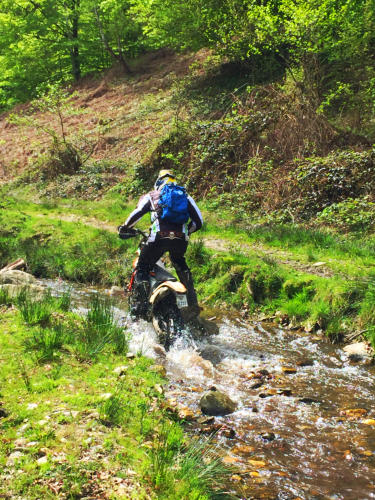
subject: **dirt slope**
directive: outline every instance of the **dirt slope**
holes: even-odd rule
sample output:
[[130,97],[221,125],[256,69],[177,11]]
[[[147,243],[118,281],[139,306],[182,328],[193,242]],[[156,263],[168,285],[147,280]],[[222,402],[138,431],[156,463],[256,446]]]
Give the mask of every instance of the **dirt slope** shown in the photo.
[[[87,141],[94,145],[92,159],[122,160],[131,163],[139,161],[151,146],[167,133],[173,121],[173,108],[170,104],[173,83],[176,77],[183,77],[188,71],[190,64],[197,59],[205,57],[205,53],[177,55],[169,51],[159,51],[153,54],[149,54],[137,62],[132,75],[124,77],[118,68],[114,68],[97,78],[86,78],[70,90],[74,91],[71,101],[75,111],[65,118],[66,133],[76,138],[81,135]],[[36,127],[21,127],[9,122],[9,112],[0,116],[0,179],[5,180],[19,173],[42,153],[46,152],[47,146],[51,139],[47,134]],[[50,114],[37,112],[32,117],[42,126],[51,126],[58,131],[58,119]],[[14,113],[30,113],[30,105],[26,104],[15,108]]]

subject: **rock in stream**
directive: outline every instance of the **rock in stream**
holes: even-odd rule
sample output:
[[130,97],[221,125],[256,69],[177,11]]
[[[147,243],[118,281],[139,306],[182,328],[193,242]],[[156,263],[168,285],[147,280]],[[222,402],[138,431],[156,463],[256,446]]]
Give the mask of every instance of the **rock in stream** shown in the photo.
[[232,413],[236,410],[237,404],[233,401],[224,393],[219,391],[212,387],[209,391],[204,394],[200,400],[199,405],[203,413],[207,415],[218,416],[222,416],[227,414]]

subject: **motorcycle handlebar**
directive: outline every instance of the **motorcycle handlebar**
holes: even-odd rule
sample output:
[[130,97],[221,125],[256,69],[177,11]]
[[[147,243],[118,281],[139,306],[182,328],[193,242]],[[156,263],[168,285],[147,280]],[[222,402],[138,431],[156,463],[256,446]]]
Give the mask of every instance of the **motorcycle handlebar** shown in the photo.
[[137,229],[130,228],[122,226],[120,226],[116,229],[118,229],[118,234],[120,238],[125,240],[128,239],[135,237],[141,234],[143,238],[147,238],[148,236],[146,233],[141,230]]

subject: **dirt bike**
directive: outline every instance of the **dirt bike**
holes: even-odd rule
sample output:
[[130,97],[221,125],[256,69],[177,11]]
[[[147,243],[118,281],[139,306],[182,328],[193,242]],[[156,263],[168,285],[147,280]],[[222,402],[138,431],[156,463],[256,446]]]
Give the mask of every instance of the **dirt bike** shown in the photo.
[[146,243],[148,235],[139,229],[122,228],[121,225],[118,229],[120,239],[127,239],[142,236],[141,242],[137,251],[138,256],[134,260],[132,264],[133,270],[129,284],[127,288],[130,313],[136,318],[141,317],[151,322],[158,336],[159,341],[167,350],[173,341],[182,331],[185,327],[180,311],[179,310],[188,306],[186,287],[173,276],[165,267],[164,263],[161,259],[156,263],[149,276],[149,292],[147,304],[143,304],[141,308],[143,311],[141,315],[137,314],[140,308],[139,300],[134,285],[138,257],[142,248]]

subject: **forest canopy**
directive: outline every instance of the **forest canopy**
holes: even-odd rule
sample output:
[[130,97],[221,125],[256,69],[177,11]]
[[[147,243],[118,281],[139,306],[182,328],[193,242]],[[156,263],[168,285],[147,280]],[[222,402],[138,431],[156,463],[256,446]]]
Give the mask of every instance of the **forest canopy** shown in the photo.
[[375,94],[375,0],[192,0],[47,0],[0,0],[0,109],[5,110],[17,103],[33,98],[52,83],[77,81],[87,74],[94,74],[118,62],[126,74],[130,72],[131,60],[146,51],[167,47],[177,50],[197,50],[205,46],[226,60],[250,64],[255,59],[260,67],[277,64],[306,90],[317,109],[323,110],[333,105],[357,108],[360,102],[364,112],[373,113]]

